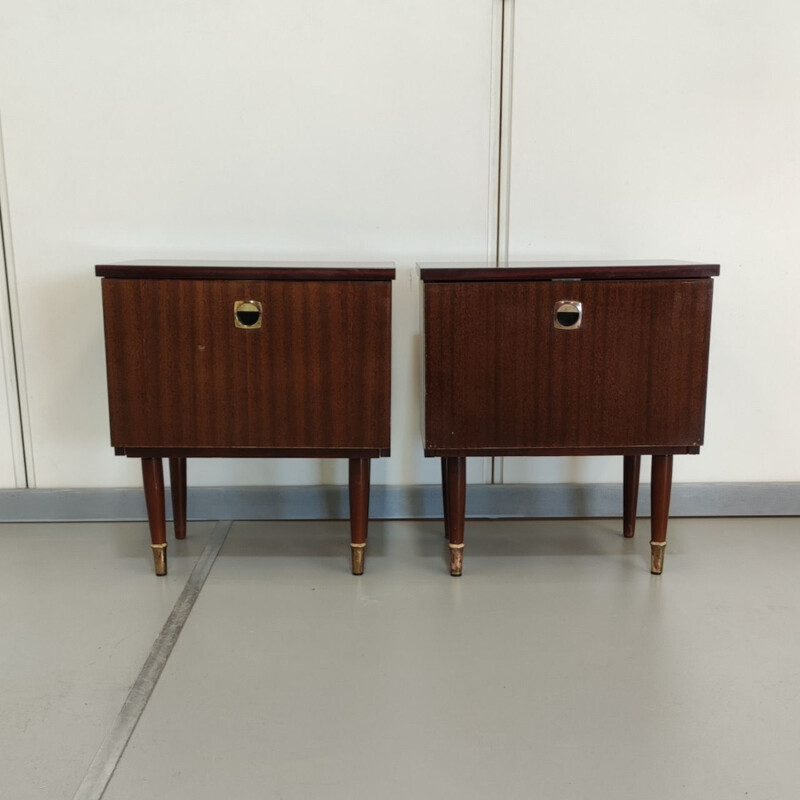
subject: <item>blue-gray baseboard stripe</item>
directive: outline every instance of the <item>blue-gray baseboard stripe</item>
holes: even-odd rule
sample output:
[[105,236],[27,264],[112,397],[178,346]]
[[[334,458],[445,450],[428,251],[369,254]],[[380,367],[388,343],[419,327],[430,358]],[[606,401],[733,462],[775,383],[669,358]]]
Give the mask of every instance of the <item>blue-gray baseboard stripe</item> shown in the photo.
[[[346,519],[349,513],[347,487],[335,486],[190,488],[187,513],[190,520],[251,519]],[[620,484],[542,484],[538,485],[469,485],[467,493],[467,516],[475,518],[522,518],[619,517],[622,510],[622,489]],[[141,489],[38,489],[0,490],[0,522],[139,520],[147,518]],[[706,483],[674,484],[672,493],[671,516],[800,516],[800,482],[782,483]],[[378,519],[436,518],[442,516],[441,489],[434,485],[400,487],[372,486],[369,517]],[[649,515],[650,499],[649,485],[642,485],[638,510],[643,517]]]

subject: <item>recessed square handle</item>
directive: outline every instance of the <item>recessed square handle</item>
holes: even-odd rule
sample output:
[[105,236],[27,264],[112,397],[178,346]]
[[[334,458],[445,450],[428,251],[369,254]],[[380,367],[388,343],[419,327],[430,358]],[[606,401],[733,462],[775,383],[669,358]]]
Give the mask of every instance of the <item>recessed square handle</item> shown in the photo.
[[574,300],[561,300],[556,302],[554,310],[554,328],[562,330],[575,330],[580,328],[582,320],[582,303]]
[[234,302],[234,321],[235,327],[243,329],[256,329],[261,327],[262,319],[262,306],[261,302],[253,300],[239,300]]

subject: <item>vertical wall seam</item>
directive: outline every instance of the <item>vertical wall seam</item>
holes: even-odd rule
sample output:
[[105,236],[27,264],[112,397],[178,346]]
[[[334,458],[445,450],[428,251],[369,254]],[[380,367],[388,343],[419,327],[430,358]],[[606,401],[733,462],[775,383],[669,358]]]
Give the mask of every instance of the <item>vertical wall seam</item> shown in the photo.
[[[3,365],[11,371],[11,380],[4,376],[4,389],[8,403],[9,423],[12,433],[12,457],[14,464],[15,483],[19,485],[20,479],[18,462],[20,457],[15,451],[19,449],[22,462],[22,477],[27,489],[27,467],[25,457],[25,450],[20,437],[18,442],[13,441],[17,438],[17,432],[21,433],[21,408],[19,390],[18,372],[16,358],[15,335],[11,321],[11,310],[10,291],[7,271],[6,244],[4,231],[2,193],[0,193],[0,256],[3,268],[3,283],[6,295],[4,301],[9,321],[8,329],[10,338],[10,345],[8,349],[11,358],[10,363],[6,364],[5,352],[0,353]],[[14,425],[13,414],[16,414],[18,424]]]
[[[490,47],[489,134],[488,185],[487,210],[487,241],[486,262],[487,266],[497,266],[500,231],[500,170],[502,147],[502,130],[503,52],[505,0],[493,0],[491,18]],[[491,457],[482,457],[482,481],[485,485],[494,483],[495,460]]]
[[510,202],[512,123],[514,32],[515,0],[504,0],[502,49],[500,143],[498,170],[498,233],[497,266],[507,265],[509,256]]
[[[496,237],[495,241],[494,266],[500,267],[500,246],[502,226],[502,188],[503,170],[502,166],[504,153],[503,140],[504,128],[503,124],[504,100],[505,36],[506,0],[501,0],[500,21],[500,43],[499,64],[498,131],[497,135],[498,141],[496,170],[497,176],[496,221]],[[492,481],[494,483],[494,460],[493,458]]]
[[[499,267],[508,265],[508,256],[510,217],[511,117],[512,101],[514,23],[515,0],[502,0],[499,66],[499,95],[497,168],[496,229],[495,267]],[[504,480],[504,461],[502,457],[494,457],[491,463],[491,484],[501,484]]]
[[[5,297],[9,323],[8,327],[10,338],[11,372],[11,381],[6,380],[6,393],[11,383],[12,395],[8,397],[10,406],[16,406],[16,424],[11,424],[15,447],[19,454],[14,456],[15,476],[17,484],[23,479],[25,488],[31,488],[35,486],[31,448],[28,411],[26,400],[27,396],[21,335],[14,257],[10,226],[10,212],[5,161],[2,122],[0,117],[0,252],[3,262]],[[18,475],[21,465],[22,475]]]
[[500,135],[500,118],[502,107],[502,60],[503,19],[505,0],[493,0],[491,19],[490,44],[488,125],[489,129],[489,145],[487,179],[488,184],[487,205],[487,241],[486,262],[487,266],[496,266],[499,213],[499,185],[500,173],[499,169],[501,148]]
[[[6,239],[4,231],[3,218],[4,214],[3,210],[2,193],[0,193],[0,257],[3,263],[3,281],[5,289],[5,305],[9,321],[11,320],[11,307],[9,281],[7,272]],[[13,326],[9,323],[11,365],[9,365],[13,372],[14,398],[9,398],[9,407],[16,407],[16,411],[19,417],[21,428],[21,416],[18,387],[15,345],[15,335]],[[5,363],[5,354],[3,354],[3,363]],[[22,454],[24,465],[24,448]],[[7,390],[8,382],[5,384]]]

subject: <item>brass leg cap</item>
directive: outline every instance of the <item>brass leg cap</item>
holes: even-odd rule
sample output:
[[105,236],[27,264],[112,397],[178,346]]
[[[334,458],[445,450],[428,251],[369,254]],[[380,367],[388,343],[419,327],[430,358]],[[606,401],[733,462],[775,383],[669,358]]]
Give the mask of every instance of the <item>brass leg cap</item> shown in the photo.
[[165,576],[167,573],[167,543],[161,544],[151,544],[154,559],[155,573],[158,576]]
[[666,548],[666,542],[655,542],[651,541],[651,573],[658,575],[662,574],[663,569],[665,546]]
[[351,543],[352,571],[352,575],[361,575],[364,571],[364,560],[366,543]]
[[463,551],[464,543],[456,544],[449,543],[450,553],[450,572],[451,576],[462,576],[463,560]]

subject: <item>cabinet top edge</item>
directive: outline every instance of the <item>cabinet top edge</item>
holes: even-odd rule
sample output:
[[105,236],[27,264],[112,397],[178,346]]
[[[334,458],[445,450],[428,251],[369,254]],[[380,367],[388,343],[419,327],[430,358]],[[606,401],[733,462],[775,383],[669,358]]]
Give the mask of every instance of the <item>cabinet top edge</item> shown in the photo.
[[428,282],[501,281],[568,279],[600,280],[605,279],[707,278],[718,276],[720,272],[720,265],[696,262],[668,260],[613,261],[546,261],[512,262],[506,267],[490,267],[483,263],[455,262],[417,263],[421,279]]
[[103,278],[190,280],[194,279],[215,280],[282,280],[327,281],[343,280],[356,281],[373,281],[394,280],[396,272],[394,262],[254,261],[187,260],[136,260],[125,262],[95,265],[95,275]]

